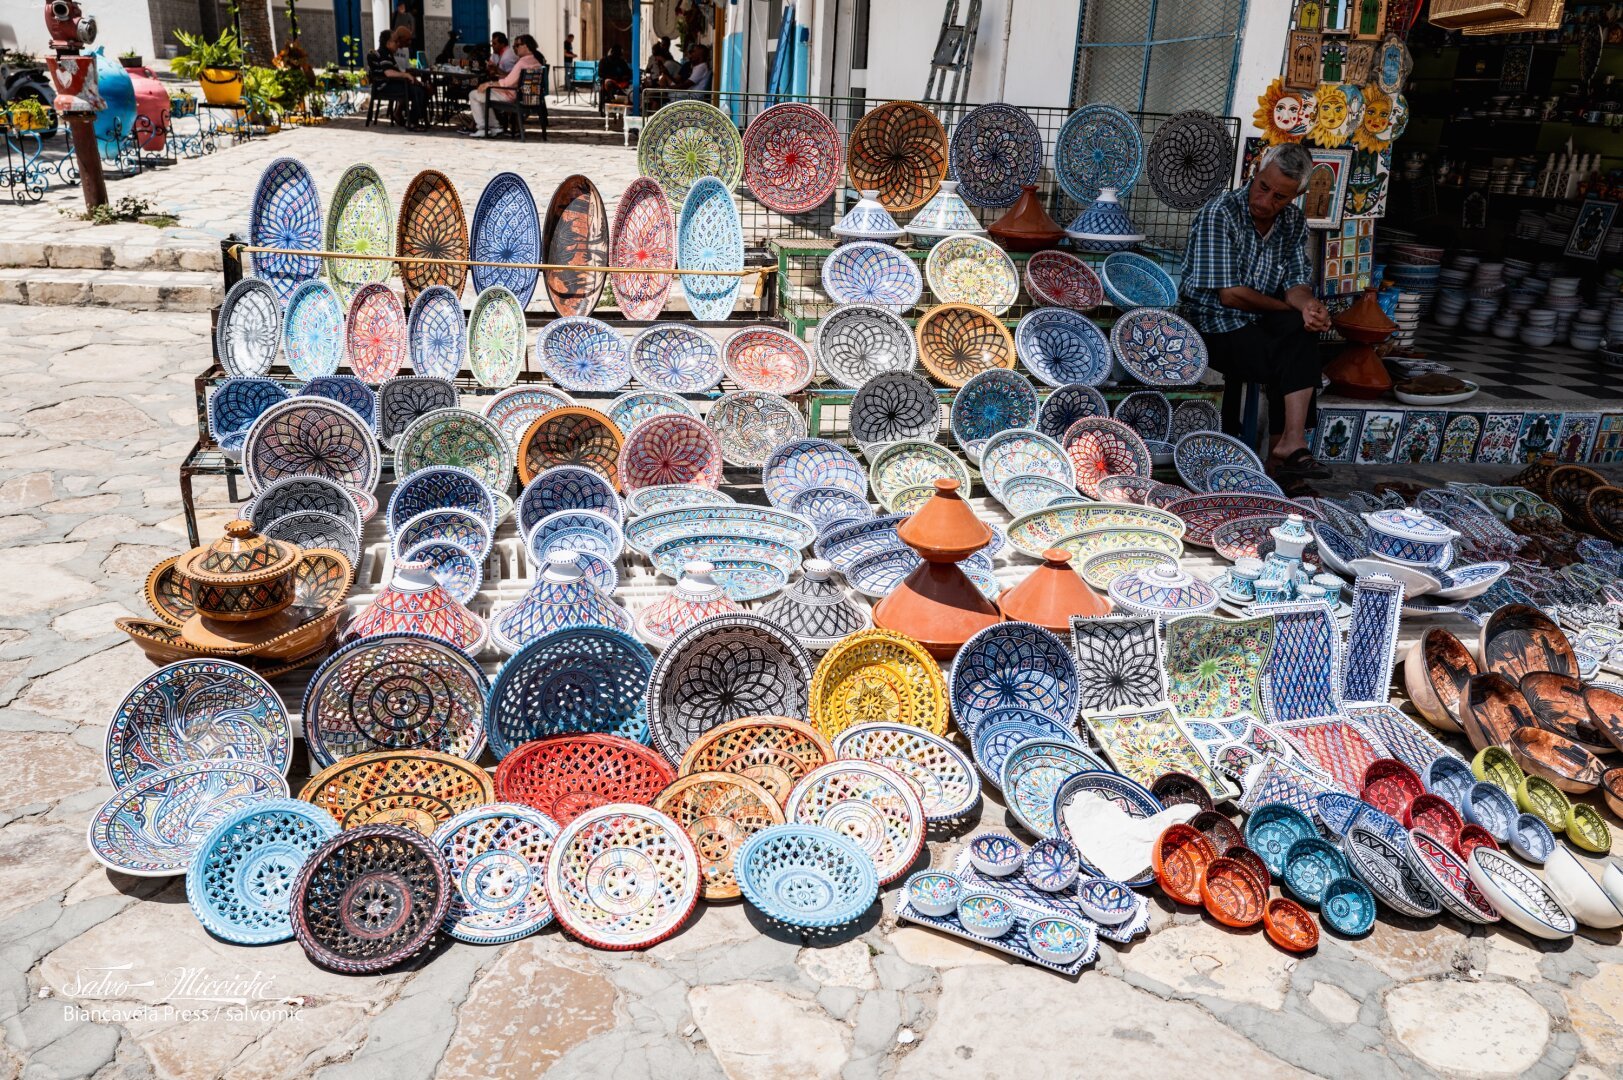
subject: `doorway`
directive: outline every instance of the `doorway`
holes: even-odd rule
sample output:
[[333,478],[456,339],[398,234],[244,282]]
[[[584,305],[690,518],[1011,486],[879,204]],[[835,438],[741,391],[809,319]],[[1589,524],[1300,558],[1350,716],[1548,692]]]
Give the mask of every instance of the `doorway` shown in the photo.
[[336,53],[342,66],[349,69],[360,68],[363,64],[364,58],[372,45],[363,39],[361,17],[361,0],[334,0],[334,20]]
[[476,45],[487,42],[491,31],[489,7],[485,0],[452,0],[451,11],[452,28],[456,31],[459,43],[466,45]]

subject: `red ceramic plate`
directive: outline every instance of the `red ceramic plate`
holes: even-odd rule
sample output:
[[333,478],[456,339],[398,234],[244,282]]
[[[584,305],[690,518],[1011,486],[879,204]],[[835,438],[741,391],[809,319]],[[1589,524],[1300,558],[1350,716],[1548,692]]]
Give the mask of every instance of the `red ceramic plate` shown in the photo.
[[1189,825],[1180,823],[1165,830],[1152,849],[1153,866],[1157,879],[1164,891],[1177,902],[1192,906],[1203,903],[1203,887],[1201,883],[1210,864],[1218,858],[1215,849],[1203,834]]
[[1270,900],[1264,908],[1263,919],[1266,935],[1279,947],[1290,952],[1305,952],[1316,947],[1319,939],[1319,928],[1310,913],[1294,900],[1281,897]]
[[1252,872],[1240,863],[1230,859],[1220,857],[1210,861],[1200,882],[1200,896],[1208,912],[1221,923],[1238,928],[1249,927],[1261,921],[1268,897],[1267,892],[1256,880]]
[[1186,523],[1185,543],[1208,548],[1213,546],[1213,535],[1216,529],[1227,522],[1250,516],[1299,514],[1309,520],[1319,520],[1320,516],[1308,508],[1290,500],[1268,495],[1241,493],[1207,493],[1187,496],[1164,507]]
[[1474,823],[1467,823],[1460,829],[1453,848],[1461,858],[1468,861],[1471,853],[1476,847],[1485,847],[1499,852],[1499,845],[1483,827]]

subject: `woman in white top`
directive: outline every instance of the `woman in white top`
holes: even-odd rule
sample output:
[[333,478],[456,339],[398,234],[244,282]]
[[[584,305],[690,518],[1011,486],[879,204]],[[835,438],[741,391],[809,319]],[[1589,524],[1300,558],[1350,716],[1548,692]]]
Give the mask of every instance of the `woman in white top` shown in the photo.
[[499,80],[480,83],[469,95],[468,101],[475,127],[469,134],[476,138],[487,137],[487,90],[491,97],[510,102],[514,101],[523,73],[540,67],[538,46],[534,38],[526,33],[513,38],[512,49],[518,56],[511,70]]

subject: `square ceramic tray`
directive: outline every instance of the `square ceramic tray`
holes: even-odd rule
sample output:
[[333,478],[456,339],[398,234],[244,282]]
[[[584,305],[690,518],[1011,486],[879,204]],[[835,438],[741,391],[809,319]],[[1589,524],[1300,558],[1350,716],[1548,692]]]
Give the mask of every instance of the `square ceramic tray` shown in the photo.
[[964,928],[955,915],[937,917],[925,915],[915,910],[903,890],[896,911],[897,919],[957,936],[971,942],[1004,952],[1032,964],[1067,975],[1074,975],[1097,958],[1098,944],[1096,929],[1090,921],[1083,919],[1078,922],[1090,935],[1088,945],[1077,959],[1062,965],[1038,957],[1026,943],[1027,926],[1032,922],[1056,914],[1012,899],[1016,914],[1015,923],[1008,932],[995,939],[980,936]]
[[955,876],[968,885],[1000,893],[1026,906],[1055,912],[1094,926],[1099,936],[1118,943],[1127,943],[1134,937],[1147,931],[1150,915],[1147,899],[1135,893],[1134,913],[1121,923],[1111,926],[1096,923],[1084,911],[1077,900],[1078,886],[1074,884],[1066,889],[1051,894],[1033,887],[1019,872],[1004,878],[997,878],[982,874],[973,865],[968,853],[960,853],[954,869]]

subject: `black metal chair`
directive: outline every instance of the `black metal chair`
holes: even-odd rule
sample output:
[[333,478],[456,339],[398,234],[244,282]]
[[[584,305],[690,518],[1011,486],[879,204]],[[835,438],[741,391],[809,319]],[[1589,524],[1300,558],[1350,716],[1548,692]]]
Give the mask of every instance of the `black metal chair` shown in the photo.
[[533,113],[539,120],[542,141],[548,141],[548,110],[546,101],[550,86],[550,69],[543,67],[522,72],[514,99],[510,101],[492,95],[492,90],[486,89],[486,117],[500,117],[505,131],[509,116],[513,120],[518,140],[526,141],[526,118]]
[[376,79],[371,83],[369,91],[369,105],[365,126],[372,126],[375,122],[380,104],[389,102],[391,114],[395,102],[407,105],[409,98],[409,84],[402,80]]

